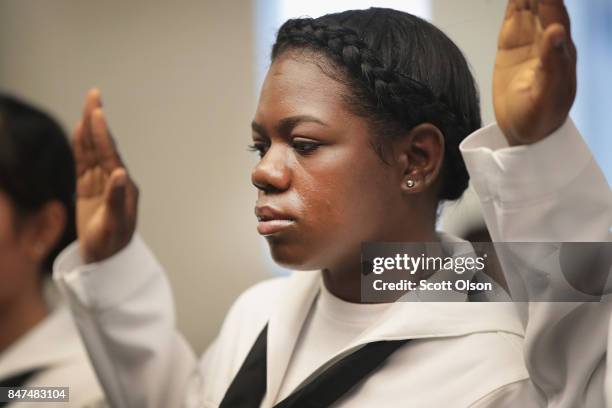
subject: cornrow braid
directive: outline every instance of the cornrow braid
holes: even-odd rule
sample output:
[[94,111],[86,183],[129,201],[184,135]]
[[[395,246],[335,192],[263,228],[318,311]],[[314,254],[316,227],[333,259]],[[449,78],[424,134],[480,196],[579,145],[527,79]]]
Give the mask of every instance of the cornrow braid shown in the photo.
[[[382,10],[386,13],[392,12],[418,20],[438,31],[432,25],[406,13],[385,9],[371,9],[369,10],[358,10],[329,15],[317,19],[307,18],[291,19],[284,23],[279,30],[272,52],[273,60],[288,49],[307,48],[321,53],[329,58],[346,71],[346,80],[351,91],[347,101],[358,115],[369,117],[378,134],[395,137],[421,123],[431,123],[437,126],[445,136],[445,155],[443,167],[443,183],[440,194],[440,199],[453,200],[459,198],[467,187],[469,177],[458,148],[459,143],[470,133],[481,126],[479,112],[474,119],[452,108],[443,91],[435,94],[432,87],[394,67],[399,65],[393,61],[385,63],[379,56],[374,47],[367,43],[361,35],[347,24],[340,24],[335,17],[353,13],[363,13],[375,11],[374,18]],[[368,22],[369,28],[374,27],[372,16]],[[473,85],[476,105],[478,111],[477,94]],[[452,42],[440,32],[453,46]]]

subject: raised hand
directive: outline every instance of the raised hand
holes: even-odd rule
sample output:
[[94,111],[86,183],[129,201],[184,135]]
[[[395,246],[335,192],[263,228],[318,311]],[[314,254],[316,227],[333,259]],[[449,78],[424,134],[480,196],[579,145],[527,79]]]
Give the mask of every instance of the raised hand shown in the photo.
[[494,74],[493,93],[494,105],[497,122],[507,139],[510,145],[530,144],[541,140],[553,132],[564,123],[568,115],[576,94],[576,49],[571,38],[569,17],[562,0],[509,0],[505,17],[499,37]]
[[88,92],[82,117],[76,127],[73,137],[73,147],[77,168],[77,233],[83,259],[87,263],[101,261],[114,255],[129,243],[136,227],[138,190],[136,186],[130,178],[117,150],[109,130],[103,111],[99,91],[94,88]]

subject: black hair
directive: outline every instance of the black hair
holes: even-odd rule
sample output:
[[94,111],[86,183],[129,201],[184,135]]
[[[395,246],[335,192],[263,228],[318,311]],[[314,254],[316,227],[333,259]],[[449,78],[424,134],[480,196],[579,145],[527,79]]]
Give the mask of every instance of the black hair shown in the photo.
[[[459,198],[467,188],[469,177],[458,147],[461,141],[472,132],[481,127],[481,120],[478,91],[467,61],[457,46],[440,30],[430,23],[416,16],[392,9],[372,8],[365,10],[352,10],[326,15],[315,19],[309,18],[290,19],[280,27],[272,52],[272,61],[288,49],[308,49],[324,55],[341,74],[336,79],[348,85],[349,93],[343,96],[352,112],[368,119],[375,136],[398,137],[419,124],[430,123],[439,128],[445,138],[445,154],[442,169],[442,183],[439,198],[443,200],[454,200]],[[382,143],[376,143],[376,150],[383,159]]]
[[55,200],[63,204],[66,210],[67,222],[62,238],[50,253],[43,266],[47,272],[51,271],[53,261],[60,251],[76,238],[75,213],[75,164],[67,137],[61,126],[48,114],[14,97],[0,93],[0,190],[8,195],[19,217],[26,217],[40,209],[48,202]]

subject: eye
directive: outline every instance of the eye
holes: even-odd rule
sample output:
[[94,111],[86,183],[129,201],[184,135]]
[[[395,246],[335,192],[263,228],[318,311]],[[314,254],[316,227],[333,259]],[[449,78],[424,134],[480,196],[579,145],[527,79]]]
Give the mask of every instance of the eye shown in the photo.
[[292,143],[292,147],[300,154],[305,156],[312,153],[321,146],[321,143],[310,140],[298,139],[293,139]]
[[270,146],[266,143],[262,142],[256,142],[251,145],[248,146],[248,150],[252,152],[258,152],[259,157],[262,158],[265,154],[269,147]]

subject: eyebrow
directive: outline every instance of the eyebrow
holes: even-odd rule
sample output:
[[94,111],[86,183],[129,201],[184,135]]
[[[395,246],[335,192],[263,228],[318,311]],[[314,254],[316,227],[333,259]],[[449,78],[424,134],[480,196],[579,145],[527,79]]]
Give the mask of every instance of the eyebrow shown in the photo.
[[[284,135],[288,134],[299,124],[305,122],[317,123],[323,126],[329,126],[328,124],[313,116],[309,115],[296,115],[288,117],[282,119],[276,127],[276,129],[280,134]],[[265,137],[269,137],[267,132],[264,127],[260,124],[252,120],[251,126],[252,130],[256,132]]]

